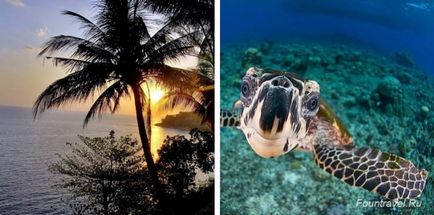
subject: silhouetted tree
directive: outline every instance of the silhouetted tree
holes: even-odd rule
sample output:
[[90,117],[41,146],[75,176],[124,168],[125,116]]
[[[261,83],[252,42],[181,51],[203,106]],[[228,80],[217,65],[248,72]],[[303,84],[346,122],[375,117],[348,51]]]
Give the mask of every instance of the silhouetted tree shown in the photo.
[[162,177],[166,190],[171,198],[171,209],[178,214],[193,214],[197,212],[208,204],[213,203],[213,181],[208,182],[205,186],[201,187],[196,184],[197,179],[196,176],[199,172],[206,174],[214,171],[214,139],[212,133],[196,130],[190,131],[190,138],[183,136],[168,137],[159,151],[159,158],[157,165],[162,174]]
[[[138,155],[140,151],[140,147],[136,140],[132,139],[131,136],[115,137],[115,133],[111,131],[108,137],[98,137],[94,138],[79,136],[81,143],[66,143],[71,148],[72,153],[67,155],[61,156],[59,161],[50,165],[49,170],[53,173],[65,175],[67,176],[59,186],[68,189],[73,195],[73,200],[70,204],[76,214],[91,212],[98,214],[125,214],[141,212],[143,207],[138,207],[147,198],[147,195],[143,195],[148,188],[144,185],[151,182],[144,175],[143,166],[144,160]],[[152,204],[152,201],[148,201],[147,204]]]
[[168,17],[169,21],[178,23],[181,26],[178,31],[185,35],[189,32],[200,32],[200,36],[194,37],[192,41],[201,50],[197,55],[199,60],[196,71],[210,79],[201,82],[201,88],[192,92],[186,90],[171,91],[165,100],[169,103],[168,107],[174,107],[170,104],[183,104],[175,106],[184,106],[191,107],[194,112],[203,118],[202,123],[207,123],[213,131],[214,117],[214,89],[209,87],[213,85],[214,73],[214,58],[215,54],[214,39],[214,0],[141,0],[146,8],[150,8],[152,11],[164,14]]
[[177,22],[182,25],[198,30],[202,33],[203,39],[200,43],[201,51],[204,53],[210,53],[209,57],[210,55],[213,59],[214,53],[214,0],[145,0],[141,0],[147,8],[149,8],[156,12],[164,14],[169,17],[169,20]]
[[[159,159],[157,163],[164,187],[167,191],[168,205],[162,205],[156,204],[153,198],[152,191],[148,186],[151,181],[149,176],[146,172],[147,168],[143,166],[143,158],[139,156],[140,148],[135,140],[128,136],[116,138],[114,132],[110,132],[109,136],[103,138],[99,137],[94,138],[79,136],[81,143],[67,143],[73,151],[69,154],[61,156],[58,162],[51,164],[49,168],[51,172],[66,176],[58,186],[68,189],[73,195],[69,203],[74,214],[195,214],[201,211],[209,214],[213,212],[214,192],[214,182],[211,174],[214,168],[214,143],[212,133],[196,130],[192,130],[189,138],[182,136],[167,137],[165,144],[159,151]],[[198,171],[203,175],[208,174],[209,180],[203,184],[197,184],[197,176]]]

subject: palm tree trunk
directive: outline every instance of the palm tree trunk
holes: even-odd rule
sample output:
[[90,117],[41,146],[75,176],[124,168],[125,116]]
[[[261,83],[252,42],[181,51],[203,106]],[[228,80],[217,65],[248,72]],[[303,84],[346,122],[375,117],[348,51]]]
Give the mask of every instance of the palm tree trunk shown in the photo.
[[161,184],[159,180],[158,175],[157,169],[152,156],[151,149],[150,141],[148,138],[143,114],[142,97],[140,94],[139,89],[140,86],[132,86],[134,96],[136,115],[137,122],[139,131],[139,135],[141,140],[145,159],[151,178],[157,197],[161,202],[164,195],[161,188]]
[[147,97],[148,101],[147,102],[147,106],[146,111],[147,111],[145,124],[147,128],[148,136],[148,138],[151,142],[152,140],[152,124],[151,107],[151,102],[150,91],[148,82],[144,82],[146,83],[147,91]]

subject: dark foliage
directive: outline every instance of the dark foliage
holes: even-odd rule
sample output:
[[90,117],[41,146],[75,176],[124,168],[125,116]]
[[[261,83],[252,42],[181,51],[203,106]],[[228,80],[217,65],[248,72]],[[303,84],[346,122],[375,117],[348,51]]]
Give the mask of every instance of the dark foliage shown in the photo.
[[172,196],[176,196],[179,198],[183,197],[191,191],[197,172],[205,173],[206,174],[213,171],[214,167],[214,144],[213,135],[208,132],[204,132],[197,130],[191,130],[189,139],[184,136],[176,136],[167,138],[159,152],[160,157],[157,165],[160,170],[165,176],[164,178],[166,183],[170,189],[165,191],[170,193]]
[[[140,153],[140,148],[135,140],[128,136],[116,138],[114,132],[110,132],[110,136],[93,138],[79,136],[82,143],[66,143],[72,148],[72,154],[61,156],[58,162],[51,164],[49,168],[51,172],[67,176],[58,186],[67,189],[73,194],[69,200],[70,206],[75,214],[191,214],[202,213],[211,214],[213,210],[214,194],[214,182],[210,175],[214,168],[214,143],[212,133],[194,130],[190,134],[190,139],[183,136],[168,137],[165,141],[165,145],[160,149],[157,165],[169,203],[163,206],[156,203],[154,194],[150,188],[151,180],[144,165],[144,161]],[[199,172],[206,180],[199,184],[196,176]]]
[[77,214],[83,213],[110,214],[114,213],[119,214],[124,214],[141,211],[140,207],[135,207],[135,202],[142,202],[142,199],[151,198],[139,192],[131,192],[131,190],[139,190],[143,191],[148,190],[149,180],[142,180],[147,178],[143,169],[143,157],[139,156],[140,148],[137,141],[128,136],[116,138],[113,131],[106,137],[100,137],[92,138],[79,136],[81,143],[66,143],[71,147],[72,154],[61,156],[59,161],[50,165],[49,169],[52,173],[61,174],[67,176],[59,186],[67,189],[73,194],[71,204]]
[[[214,197],[214,180],[208,181],[201,185],[197,184],[198,174],[203,178],[214,171],[214,138],[212,133],[195,130],[190,131],[190,139],[183,136],[168,137],[165,141],[163,146],[159,151],[159,159],[157,163],[167,193],[170,199],[170,206],[172,214],[195,214],[202,210],[207,210],[205,206],[213,205]],[[208,211],[208,214],[212,213],[214,207],[211,207],[211,211]]]
[[174,90],[166,96],[166,107],[173,108],[177,106],[185,106],[190,107],[193,112],[203,117],[202,123],[207,123],[212,130],[214,122],[214,89],[209,87],[214,84],[214,25],[214,0],[208,0],[141,0],[146,9],[150,9],[155,12],[161,13],[167,16],[169,21],[177,23],[179,27],[178,32],[182,34],[187,34],[190,32],[199,32],[198,36],[193,38],[192,41],[195,46],[200,48],[200,51],[197,55],[199,61],[196,69],[197,73],[201,74],[206,77],[200,77],[198,85],[205,86],[198,90],[188,90],[184,89],[178,90]]
[[182,30],[183,32],[196,31],[200,32],[202,36],[199,40],[194,41],[201,50],[199,55],[200,61],[198,68],[198,71],[208,75],[212,78],[214,69],[214,0],[181,0],[183,1],[175,0],[142,0],[146,8],[149,8],[155,12],[162,13],[169,17],[170,21],[176,22],[185,27]]

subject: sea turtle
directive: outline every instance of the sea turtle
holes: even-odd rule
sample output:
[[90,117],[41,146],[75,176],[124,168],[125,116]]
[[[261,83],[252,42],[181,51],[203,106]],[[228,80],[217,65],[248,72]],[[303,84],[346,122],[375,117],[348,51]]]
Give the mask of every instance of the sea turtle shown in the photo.
[[291,73],[274,71],[266,71],[254,67],[247,70],[241,88],[241,98],[236,104],[237,108],[231,111],[221,111],[221,126],[226,127],[236,127],[242,130],[248,142],[255,152],[261,157],[268,158],[282,155],[296,149],[312,152],[316,165],[343,181],[353,186],[360,187],[379,194],[391,200],[407,199],[419,197],[424,189],[428,173],[426,170],[420,170],[411,162],[398,156],[369,148],[356,148],[352,143],[352,138],[341,122],[326,104],[320,98],[320,85],[315,81],[302,79]]

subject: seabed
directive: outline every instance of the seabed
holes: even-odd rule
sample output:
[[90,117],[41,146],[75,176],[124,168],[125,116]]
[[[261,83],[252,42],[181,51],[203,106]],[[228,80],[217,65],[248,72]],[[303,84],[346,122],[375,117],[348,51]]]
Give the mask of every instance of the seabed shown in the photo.
[[[306,78],[315,80],[321,85],[321,96],[335,111],[354,137],[356,146],[368,146],[401,156],[413,162],[417,167],[426,169],[431,173],[434,169],[434,79],[417,66],[408,54],[402,52],[387,56],[353,47],[340,45],[324,45],[293,43],[256,42],[247,44],[238,44],[229,48],[222,47],[221,94],[222,109],[230,109],[239,96],[241,81],[248,67],[257,66],[270,69],[295,72]],[[224,128],[221,135],[221,214],[391,214],[430,214],[434,209],[434,191],[432,174],[430,174],[424,191],[416,204],[403,207],[362,207],[357,201],[387,201],[378,195],[362,189],[349,186],[316,166],[310,153],[302,152],[294,152],[274,159],[262,159],[253,152],[240,131]]]

